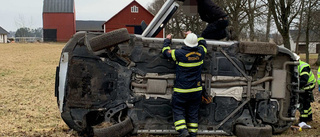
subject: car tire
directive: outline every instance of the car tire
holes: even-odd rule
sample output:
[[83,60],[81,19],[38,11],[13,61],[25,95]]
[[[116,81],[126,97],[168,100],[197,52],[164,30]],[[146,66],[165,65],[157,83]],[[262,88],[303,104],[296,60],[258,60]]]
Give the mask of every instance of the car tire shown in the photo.
[[236,125],[236,127],[235,132],[236,136],[241,137],[271,137],[272,135],[272,127],[269,125],[264,126],[266,127],[252,127],[241,125]]
[[133,125],[130,118],[128,116],[123,122],[115,124],[111,126],[99,127],[93,126],[93,130],[94,136],[101,137],[110,137],[108,136],[120,137],[124,136],[130,133],[133,129]]
[[94,37],[91,39],[89,41],[91,47],[94,52],[107,48],[110,48],[117,44],[127,41],[130,39],[130,36],[127,29],[125,28],[121,28],[123,29],[119,29],[106,33],[102,34],[98,36]]
[[85,129],[83,128],[73,120],[71,113],[69,110],[69,109],[61,113],[61,116],[63,120],[68,126],[70,128],[75,130],[76,131],[81,132]]

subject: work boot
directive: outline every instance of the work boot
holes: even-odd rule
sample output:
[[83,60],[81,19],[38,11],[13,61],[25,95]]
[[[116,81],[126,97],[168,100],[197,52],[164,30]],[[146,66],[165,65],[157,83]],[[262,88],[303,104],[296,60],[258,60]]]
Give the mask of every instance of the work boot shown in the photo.
[[311,122],[313,118],[312,119],[312,114],[311,114],[307,117],[300,117],[299,122]]
[[179,137],[189,137],[189,132],[186,130],[182,130],[184,131],[180,132]]

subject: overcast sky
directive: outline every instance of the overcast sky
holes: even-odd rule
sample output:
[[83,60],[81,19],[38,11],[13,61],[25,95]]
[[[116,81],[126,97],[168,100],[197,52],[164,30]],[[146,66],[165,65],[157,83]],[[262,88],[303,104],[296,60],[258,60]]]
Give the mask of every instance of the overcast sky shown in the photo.
[[[33,29],[36,28],[42,27],[42,18],[43,0],[0,0],[1,5],[0,12],[0,26],[8,31],[15,31],[22,26],[25,26]],[[76,20],[91,20],[106,21],[134,0],[75,0]],[[147,9],[147,7],[155,0],[135,0]]]

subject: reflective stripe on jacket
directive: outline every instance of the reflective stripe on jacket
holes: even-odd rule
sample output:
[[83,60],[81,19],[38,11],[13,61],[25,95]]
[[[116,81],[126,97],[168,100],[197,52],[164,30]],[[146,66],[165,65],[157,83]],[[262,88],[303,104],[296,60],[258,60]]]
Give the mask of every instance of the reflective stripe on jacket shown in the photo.
[[315,84],[316,80],[313,73],[312,73],[310,65],[308,63],[301,61],[299,61],[300,63],[298,67],[299,75],[300,79],[300,83],[304,81],[305,81],[307,82],[301,85],[300,86],[301,89],[306,90],[311,89],[315,87]]
[[205,40],[202,38],[198,38],[198,45],[197,47],[189,48],[191,47],[184,46],[180,49],[175,49],[171,50],[169,46],[171,44],[171,40],[169,39],[165,39],[164,44],[162,51],[164,56],[168,58],[170,58],[176,61],[176,77],[175,81],[174,90],[175,92],[186,93],[194,92],[203,90],[202,89],[201,80],[201,71],[204,58],[207,51],[206,47],[207,47]]
[[320,84],[320,65],[317,72],[318,79],[317,77],[317,80],[319,86]]

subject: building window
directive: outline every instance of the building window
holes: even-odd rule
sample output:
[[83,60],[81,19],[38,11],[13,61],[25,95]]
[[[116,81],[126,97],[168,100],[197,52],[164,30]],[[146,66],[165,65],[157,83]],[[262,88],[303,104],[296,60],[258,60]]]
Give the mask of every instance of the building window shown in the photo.
[[138,7],[134,5],[134,6],[131,7],[131,13],[138,13]]

